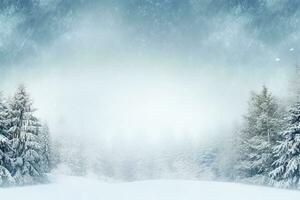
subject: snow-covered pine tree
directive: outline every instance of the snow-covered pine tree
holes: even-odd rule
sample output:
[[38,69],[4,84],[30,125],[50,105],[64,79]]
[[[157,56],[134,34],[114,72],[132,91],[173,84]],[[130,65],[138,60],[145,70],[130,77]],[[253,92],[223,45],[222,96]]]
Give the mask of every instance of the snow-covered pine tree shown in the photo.
[[10,170],[9,172],[11,166],[9,154],[10,148],[10,143],[9,141],[4,135],[0,134],[0,186],[10,185],[10,184],[14,183],[14,179],[11,175]]
[[2,96],[0,93],[0,186],[8,185],[14,183],[14,180],[10,173],[11,167],[11,158],[12,152],[10,140],[8,133],[8,123],[7,119],[8,115],[8,111],[7,107],[2,98]]
[[40,142],[41,146],[41,148],[40,152],[42,157],[41,160],[42,171],[45,172],[49,172],[51,168],[50,146],[50,141],[49,128],[47,124],[48,123],[46,123],[41,126],[41,129],[39,137]]
[[283,140],[278,143],[274,148],[276,159],[274,163],[276,167],[270,174],[271,178],[275,179],[274,185],[282,187],[290,188],[299,189],[300,167],[300,97],[298,97],[298,101],[290,108],[288,118],[288,124],[286,130],[282,131]]
[[21,85],[11,100],[9,104],[9,113],[10,127],[8,132],[11,136],[12,148],[14,152],[12,156],[12,169],[11,173],[15,180],[17,184],[30,184],[36,182],[41,181],[44,175],[43,172],[43,167],[41,163],[42,159],[41,150],[42,146],[40,142],[39,136],[40,132],[40,123],[38,119],[34,116],[35,109],[32,108],[32,101],[26,91],[25,87]]
[[272,169],[271,167],[274,160],[272,149],[278,139],[278,132],[281,130],[283,122],[279,105],[276,100],[264,85],[262,91],[258,94],[252,93],[249,105],[248,113],[245,117],[245,125],[241,132],[239,146],[239,159],[237,166],[238,178],[248,179],[249,181],[261,184],[268,182],[268,174]]

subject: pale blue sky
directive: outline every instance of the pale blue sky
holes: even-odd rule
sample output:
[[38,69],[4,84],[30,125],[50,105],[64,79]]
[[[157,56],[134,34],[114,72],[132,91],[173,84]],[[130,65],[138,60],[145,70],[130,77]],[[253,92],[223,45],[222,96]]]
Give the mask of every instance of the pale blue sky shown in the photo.
[[121,132],[130,138],[132,134],[143,138],[160,136],[164,133],[211,135],[225,132],[237,122],[241,120],[246,108],[250,90],[259,90],[264,83],[277,95],[284,96],[287,92],[290,70],[298,61],[299,46],[300,2],[295,0],[278,1],[274,0],[185,0],[122,0],[14,0],[0,1],[0,88],[10,95],[18,83],[25,83],[33,97],[40,116],[48,121],[51,128],[55,134],[67,133],[74,134],[83,134],[87,133],[113,136]]

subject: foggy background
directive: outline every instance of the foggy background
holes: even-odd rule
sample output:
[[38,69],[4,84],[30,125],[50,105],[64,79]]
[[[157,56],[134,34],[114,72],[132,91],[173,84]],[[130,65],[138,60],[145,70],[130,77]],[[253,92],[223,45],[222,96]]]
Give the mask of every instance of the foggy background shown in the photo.
[[[290,76],[298,62],[300,13],[298,1],[256,0],[251,1],[241,0],[218,1],[214,0],[191,0],[187,1],[173,0],[130,0],[126,1],[86,0],[5,0],[0,2],[0,87],[5,94],[11,95],[18,84],[25,83],[32,96],[39,117],[48,122],[52,136],[56,141],[60,141],[60,148],[69,153],[64,160],[81,150],[85,152],[80,157],[93,160],[112,160],[113,164],[105,167],[102,161],[100,168],[105,171],[120,164],[120,170],[149,169],[148,178],[153,171],[160,171],[163,175],[166,167],[156,164],[164,162],[150,160],[161,159],[157,154],[165,156],[182,152],[197,152],[213,143],[217,146],[218,142],[231,133],[240,122],[247,105],[247,99],[251,90],[259,90],[264,83],[279,97],[286,95]],[[184,162],[190,159],[187,155],[182,163],[170,167],[184,169],[179,172],[191,171],[183,168],[193,168]],[[129,179],[136,179],[129,172],[124,172]],[[190,179],[194,173],[179,175]],[[117,176],[115,171],[105,173]]]

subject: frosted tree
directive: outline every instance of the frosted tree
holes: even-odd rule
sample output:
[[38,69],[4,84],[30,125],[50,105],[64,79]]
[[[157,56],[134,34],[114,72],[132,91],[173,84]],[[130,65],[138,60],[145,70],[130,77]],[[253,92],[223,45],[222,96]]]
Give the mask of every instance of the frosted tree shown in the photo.
[[14,181],[13,177],[12,177],[10,172],[11,168],[11,158],[12,150],[10,146],[11,144],[9,139],[8,130],[8,121],[7,119],[8,115],[8,111],[7,107],[3,101],[0,93],[0,186],[12,184]]
[[238,170],[238,178],[252,178],[251,182],[262,183],[266,183],[268,174],[272,169],[271,167],[274,160],[274,157],[272,149],[278,139],[279,135],[278,132],[281,130],[283,122],[282,118],[280,108],[276,100],[266,87],[263,87],[262,91],[258,94],[252,92],[251,98],[249,102],[249,106],[248,113],[245,117],[245,125],[241,132],[239,144],[239,161],[237,166]]
[[237,146],[239,141],[238,139],[240,127],[237,127],[237,126],[229,130],[232,132],[226,134],[226,136],[222,137],[216,142],[215,147],[216,148],[215,165],[216,173],[217,177],[223,180],[230,181],[234,181],[235,177],[236,171],[235,167],[238,162],[238,156],[239,158],[238,150]]
[[272,171],[271,171],[270,175],[276,182],[274,184],[279,186],[295,188],[299,188],[300,168],[300,101],[298,96],[298,101],[290,108],[289,112],[288,121],[288,125],[285,131],[282,132],[282,135],[284,138],[274,149],[277,158],[273,164],[277,167]]
[[12,137],[11,141],[14,152],[12,156],[12,169],[11,173],[15,180],[17,184],[24,184],[33,183],[37,181],[41,181],[43,176],[42,158],[41,151],[42,146],[39,138],[40,130],[40,124],[38,119],[34,115],[35,109],[32,108],[32,101],[26,91],[24,86],[21,85],[11,100],[9,104],[9,113],[10,127],[8,131],[9,135]]
[[46,123],[41,126],[41,130],[39,136],[39,142],[41,145],[40,153],[42,157],[41,160],[41,164],[43,172],[49,172],[51,168],[51,155],[50,150],[51,152],[50,145],[50,141],[49,128],[47,124]]
[[14,179],[11,174],[10,169],[11,171],[11,161],[9,152],[11,150],[9,145],[10,143],[8,139],[4,136],[1,133],[0,136],[0,186],[2,186],[9,185],[14,183]]
[[4,101],[4,100],[1,93],[0,94],[0,134],[8,138],[9,139],[10,139],[8,131],[9,126],[8,113],[8,107]]

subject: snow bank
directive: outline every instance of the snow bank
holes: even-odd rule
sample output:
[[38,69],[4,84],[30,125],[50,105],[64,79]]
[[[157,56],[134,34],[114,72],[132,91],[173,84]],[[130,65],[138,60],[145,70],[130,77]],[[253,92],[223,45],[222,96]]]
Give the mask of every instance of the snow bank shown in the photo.
[[194,181],[166,180],[161,180],[121,183],[105,183],[100,181],[78,177],[62,176],[52,178],[54,183],[42,185],[12,188],[0,188],[0,198],[5,199],[16,200],[20,199],[25,200],[82,200],[119,200],[123,199],[128,200],[196,200],[204,199],[215,200],[266,200],[270,199],[274,200],[291,199],[298,199],[300,195],[300,192],[296,191],[285,190],[263,187],[245,185],[233,183],[212,182]]

